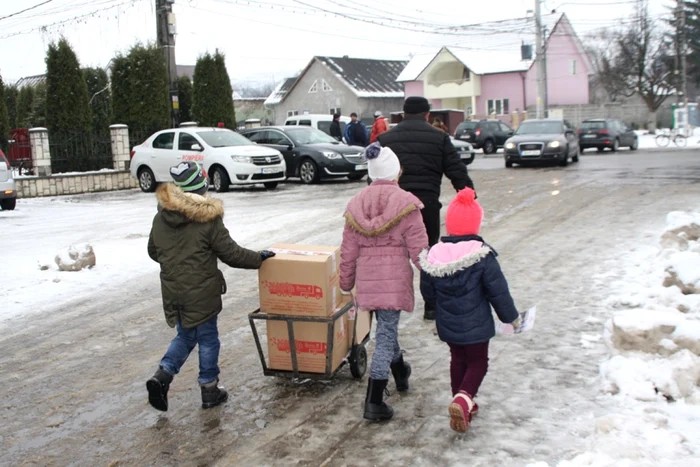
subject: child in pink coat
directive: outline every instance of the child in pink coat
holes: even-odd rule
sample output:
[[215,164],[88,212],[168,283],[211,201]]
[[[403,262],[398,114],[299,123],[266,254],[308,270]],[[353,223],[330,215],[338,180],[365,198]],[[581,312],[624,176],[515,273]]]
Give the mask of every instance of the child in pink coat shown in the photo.
[[356,287],[356,297],[360,309],[373,311],[376,318],[376,344],[372,360],[364,413],[364,418],[370,420],[387,420],[393,417],[393,409],[383,401],[383,395],[388,383],[390,371],[393,375],[399,392],[408,391],[408,379],[411,373],[410,365],[404,361],[398,341],[398,325],[401,311],[414,311],[413,272],[411,262],[418,267],[420,253],[428,248],[428,238],[420,211],[424,206],[415,196],[401,189],[398,185],[401,169],[397,156],[390,148],[381,148],[377,142],[367,148],[365,156],[368,161],[369,176],[374,182],[349,201],[345,215],[346,221],[341,249],[340,286],[343,291],[349,291]]

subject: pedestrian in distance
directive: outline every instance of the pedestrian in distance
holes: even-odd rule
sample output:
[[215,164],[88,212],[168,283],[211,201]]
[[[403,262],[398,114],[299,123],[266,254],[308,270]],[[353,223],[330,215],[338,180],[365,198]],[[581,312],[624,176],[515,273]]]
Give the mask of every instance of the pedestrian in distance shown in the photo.
[[433,122],[433,126],[447,133],[449,133],[449,129],[443,122],[440,118],[435,118]]
[[[440,211],[442,206],[439,200],[443,176],[449,179],[457,192],[467,187],[475,188],[467,173],[467,169],[453,145],[448,134],[432,126],[429,122],[430,105],[426,98],[420,97],[408,97],[404,104],[404,118],[398,125],[380,136],[378,140],[383,147],[391,148],[398,157],[404,172],[399,183],[401,188],[415,195],[425,207],[421,212],[431,246],[436,244],[440,237]],[[435,320],[435,303],[424,296],[424,320]]]
[[345,138],[348,145],[365,147],[369,145],[368,138],[368,134],[366,126],[358,119],[358,115],[354,111],[351,115],[351,122],[345,126]]
[[495,324],[491,310],[492,306],[501,322],[513,324],[517,329],[521,320],[508,287],[507,281],[498,263],[496,251],[479,236],[484,211],[476,199],[473,189],[464,188],[449,205],[446,217],[446,227],[448,236],[422,255],[420,260],[423,279],[421,286],[423,295],[436,303],[436,324],[439,338],[448,344],[451,353],[450,376],[453,399],[449,407],[451,429],[461,433],[466,432],[474,415],[478,412],[479,408],[474,399],[487,372],[489,340],[495,336]]
[[375,120],[371,131],[370,140],[370,144],[376,142],[378,137],[382,134],[389,130],[385,119],[380,111],[376,111],[374,115]]
[[340,119],[341,115],[338,113],[333,114],[333,119],[330,125],[330,136],[341,142],[343,137],[340,125]]
[[195,346],[199,346],[199,373],[198,382],[201,388],[202,408],[214,407],[226,401],[228,393],[218,386],[219,378],[218,360],[220,347],[217,323],[218,316],[222,309],[222,296],[226,291],[225,278],[217,266],[217,259],[236,269],[259,269],[265,259],[275,255],[270,251],[257,252],[240,247],[230,236],[223,222],[224,209],[222,200],[206,197],[209,186],[205,170],[196,162],[183,162],[169,170],[174,182],[163,184],[157,189],[158,211],[154,217],[148,243],[148,255],[160,265],[160,274],[163,308],[167,324],[177,331],[155,373],[146,383],[150,404],[158,410],[167,411],[169,386]]
[[393,410],[382,399],[392,373],[397,391],[402,392],[409,390],[410,365],[405,362],[398,341],[398,327],[401,311],[413,311],[414,305],[413,272],[411,261],[417,268],[420,253],[428,249],[428,237],[419,211],[423,206],[419,199],[400,188],[398,183],[401,173],[401,167],[398,159],[391,149],[381,147],[375,143],[366,149],[365,156],[368,161],[368,172],[374,182],[349,201],[345,214],[346,221],[341,248],[340,286],[346,295],[355,287],[358,309],[373,311],[377,321],[375,350],[372,359],[363,417],[369,420],[387,420],[392,418]]

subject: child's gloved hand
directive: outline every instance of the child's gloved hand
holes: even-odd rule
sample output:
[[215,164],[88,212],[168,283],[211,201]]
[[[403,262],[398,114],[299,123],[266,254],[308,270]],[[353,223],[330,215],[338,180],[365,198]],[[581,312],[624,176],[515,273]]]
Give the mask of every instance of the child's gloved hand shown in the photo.
[[515,320],[510,323],[512,325],[514,330],[515,330],[519,329],[522,323],[522,321],[520,315],[515,319]]
[[276,253],[268,250],[264,250],[259,252],[261,257],[262,261],[266,261],[265,260],[273,257],[276,256]]

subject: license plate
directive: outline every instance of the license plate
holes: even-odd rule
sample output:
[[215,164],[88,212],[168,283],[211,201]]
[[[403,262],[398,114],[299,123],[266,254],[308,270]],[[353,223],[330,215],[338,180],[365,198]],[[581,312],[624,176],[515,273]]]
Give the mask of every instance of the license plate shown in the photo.
[[355,166],[355,170],[366,170],[368,169],[368,165],[366,164],[360,164],[362,165],[357,165]]
[[271,174],[280,173],[280,169],[278,168],[265,168],[260,172],[263,174]]
[[539,156],[541,153],[541,151],[539,150],[523,150],[522,153],[523,156]]
[[593,134],[587,134],[582,137],[584,138],[594,138],[597,136]]
[[460,136],[460,139],[467,140],[471,139],[471,135],[468,134]]

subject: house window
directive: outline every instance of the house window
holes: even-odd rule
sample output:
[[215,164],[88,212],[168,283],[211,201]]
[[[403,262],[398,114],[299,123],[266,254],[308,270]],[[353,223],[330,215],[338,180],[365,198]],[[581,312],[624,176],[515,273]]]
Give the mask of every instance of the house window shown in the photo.
[[506,99],[496,99],[488,100],[486,110],[487,115],[491,115],[493,114],[500,115],[509,114],[509,99],[505,98]]
[[316,93],[318,89],[318,84],[317,80],[315,81],[314,81],[311,87],[308,92],[311,93]]
[[341,108],[330,108],[330,114],[333,115],[337,113],[342,115],[342,113]]
[[332,91],[332,89],[328,83],[324,80],[322,80],[322,88],[324,92],[328,92]]
[[288,110],[287,113],[287,117],[291,117],[294,116],[299,115],[299,112],[295,110]]
[[571,76],[575,76],[577,73],[577,60],[570,60],[569,67],[570,74]]
[[468,68],[464,66],[462,80],[465,82],[469,82],[470,80],[470,72]]

